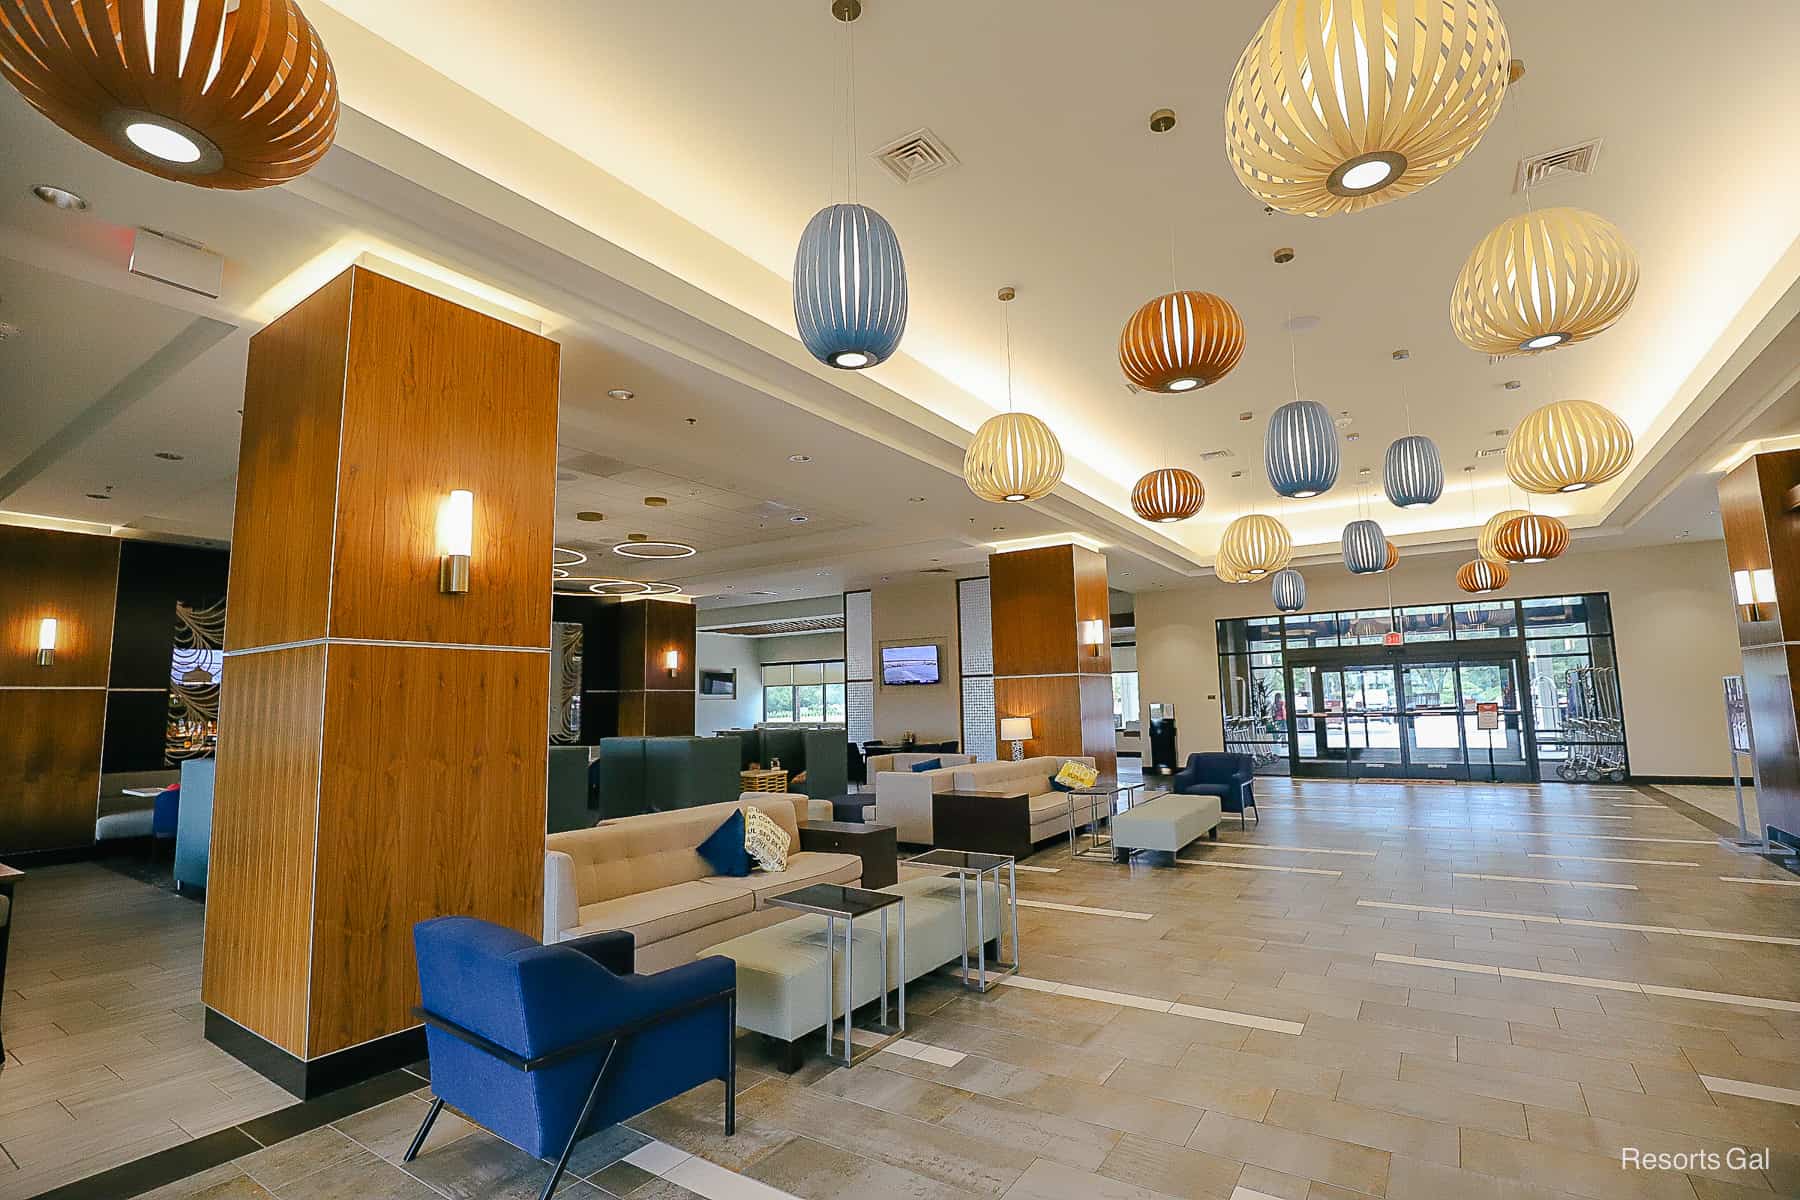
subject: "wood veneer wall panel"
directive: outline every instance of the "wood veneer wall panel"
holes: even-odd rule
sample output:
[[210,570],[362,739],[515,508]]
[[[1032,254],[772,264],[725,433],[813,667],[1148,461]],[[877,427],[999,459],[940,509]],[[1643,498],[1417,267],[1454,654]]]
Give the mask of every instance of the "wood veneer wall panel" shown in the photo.
[[1116,772],[1117,760],[1113,722],[1110,677],[1071,675],[995,678],[995,713],[1007,716],[1027,716],[1032,720],[1034,737],[1024,743],[1026,757],[1041,755],[1092,755],[1103,774]]
[[[353,268],[355,285],[346,377],[330,634],[337,637],[459,644],[548,647],[551,595],[546,584],[553,535],[559,346],[547,339],[360,268]],[[439,593],[436,521],[440,501],[454,489],[467,489],[475,495],[470,591],[457,597]]]
[[[665,601],[626,602],[626,607],[644,609],[644,687],[654,691],[684,691],[692,695],[695,687],[695,668],[697,613],[692,604]],[[666,652],[675,650],[681,657],[676,675],[671,677],[666,666]]]
[[692,736],[695,731],[696,699],[692,691],[652,691],[644,693],[644,735],[649,736]]
[[541,932],[549,655],[543,653],[334,644],[329,648],[324,749],[328,769],[321,780],[312,971],[311,1058],[416,1025],[409,1011],[419,1000],[411,930],[420,919],[449,914],[477,916],[536,936]]
[[1117,768],[1117,750],[1112,701],[1112,684],[1110,676],[1084,675],[1077,680],[1083,754],[1094,756],[1098,769],[1104,774],[1114,774]]
[[[117,539],[15,526],[0,526],[0,687],[106,687],[111,647],[120,547]],[[53,665],[41,668],[36,662],[40,623],[45,616],[58,619],[57,641]],[[99,740],[94,743],[97,769]]]
[[209,875],[202,999],[205,1004],[300,1058],[308,1056],[306,1039],[314,864],[324,696],[325,646],[312,645],[225,658]]
[[995,554],[989,558],[994,670],[995,676],[1074,673],[1078,670],[1076,589],[1073,553],[1076,548],[1068,544]]
[[230,568],[226,643],[227,650],[308,640],[324,636],[329,599],[346,347],[348,342],[353,271],[345,271],[252,337],[248,356]]
[[100,753],[106,711],[106,692],[102,689],[0,689],[0,778],[7,792],[0,804],[0,853],[82,847],[93,843],[99,785]]
[[[1078,669],[1080,673],[1110,676],[1112,670],[1110,612],[1110,599],[1106,561],[1102,555],[1085,547],[1073,546],[1071,559],[1076,612]],[[1080,643],[1079,626],[1089,621],[1100,621],[1102,631],[1098,654]]]

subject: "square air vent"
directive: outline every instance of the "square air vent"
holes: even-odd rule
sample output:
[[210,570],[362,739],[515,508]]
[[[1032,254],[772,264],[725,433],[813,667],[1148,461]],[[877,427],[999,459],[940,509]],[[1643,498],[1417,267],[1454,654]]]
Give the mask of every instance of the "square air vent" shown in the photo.
[[1199,457],[1200,461],[1205,462],[1234,457],[1234,452],[1228,448],[1205,451]]
[[1589,175],[1594,172],[1603,143],[1603,138],[1596,138],[1570,146],[1522,159],[1518,165],[1515,180],[1515,194],[1562,178]]
[[935,133],[925,128],[920,128],[899,138],[876,151],[872,157],[901,183],[912,183],[939,174],[956,166],[959,160]]

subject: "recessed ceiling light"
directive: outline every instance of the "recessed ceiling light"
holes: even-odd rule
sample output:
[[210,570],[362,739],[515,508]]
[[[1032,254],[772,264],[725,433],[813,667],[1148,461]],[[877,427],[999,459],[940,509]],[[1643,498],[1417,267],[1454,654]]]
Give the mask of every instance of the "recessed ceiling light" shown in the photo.
[[992,532],[1005,532],[1007,527],[1002,525],[992,526]]
[[1238,414],[1237,419],[1241,422],[1247,422],[1252,420],[1254,416],[1253,411],[1243,411]]
[[127,125],[124,131],[125,137],[136,147],[152,157],[179,164],[191,164],[199,161],[203,154],[202,147],[191,137],[159,122],[139,121]]
[[791,514],[788,519],[793,523],[805,523],[810,519],[806,514]]
[[922,496],[913,496],[908,498],[910,503],[922,503],[926,501],[926,498]]
[[593,510],[583,510],[578,512],[574,515],[578,521],[587,522],[596,522],[603,521],[605,518],[603,513]]
[[661,496],[652,495],[644,497],[643,502],[646,507],[666,507],[669,502],[667,498]]
[[616,388],[608,390],[607,394],[609,398],[619,401],[628,401],[635,398],[635,392],[627,388]]
[[99,492],[91,492],[85,494],[87,498],[99,501],[108,501],[112,498],[110,494]]
[[1504,382],[1503,387],[1507,390],[1519,390],[1522,386],[1522,381],[1517,379],[1512,379]]
[[1352,424],[1352,419],[1347,412],[1334,419],[1334,425],[1341,430]]
[[1365,477],[1372,474],[1372,468],[1366,467],[1367,466],[1360,468],[1358,474]]
[[86,211],[89,207],[88,201],[77,193],[52,185],[40,184],[33,187],[32,192],[41,201],[63,211]]
[[1344,435],[1346,442],[1355,442],[1360,440],[1360,433],[1354,432],[1348,432]]
[[793,454],[788,456],[788,462],[798,464],[807,463],[812,461],[812,456],[805,454]]
[[635,538],[613,546],[613,552],[623,557],[646,559],[670,559],[690,557],[697,553],[696,547],[679,542]]
[[830,575],[831,572],[828,570],[819,570],[816,574],[821,577]]
[[184,455],[178,453],[165,451],[161,451],[154,454],[157,459],[174,462],[181,461],[184,459]]
[[1230,478],[1235,479],[1243,478],[1244,472],[1241,470],[1235,470],[1231,472]]

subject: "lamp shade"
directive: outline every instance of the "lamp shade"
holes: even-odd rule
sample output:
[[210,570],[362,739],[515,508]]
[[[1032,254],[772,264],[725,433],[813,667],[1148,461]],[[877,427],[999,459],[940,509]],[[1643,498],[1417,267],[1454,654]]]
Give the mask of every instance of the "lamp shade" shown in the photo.
[[1385,539],[1385,560],[1382,568],[1383,572],[1392,570],[1398,565],[1400,556],[1398,546],[1390,539]]
[[1318,495],[1330,489],[1336,482],[1340,466],[1339,434],[1329,411],[1317,401],[1297,400],[1280,406],[1271,416],[1265,435],[1265,468],[1272,488],[1280,495],[1292,498],[1304,498]]
[[1386,568],[1388,543],[1379,524],[1373,520],[1362,519],[1348,523],[1343,532],[1341,542],[1343,560],[1347,569],[1354,574],[1378,573]]
[[1240,581],[1261,578],[1279,571],[1289,565],[1292,558],[1292,540],[1288,530],[1279,520],[1264,514],[1248,514],[1233,521],[1223,533],[1217,558],[1226,562]]
[[1442,496],[1444,477],[1440,454],[1433,440],[1423,436],[1409,435],[1392,442],[1385,453],[1383,477],[1384,491],[1391,504],[1404,509],[1424,507],[1436,502]]
[[1503,559],[1510,563],[1538,563],[1559,557],[1569,546],[1569,533],[1566,524],[1554,517],[1528,512],[1510,520],[1502,526],[1495,539],[1495,548]]
[[1215,558],[1214,566],[1215,576],[1222,582],[1230,584],[1243,584],[1253,582],[1253,577],[1244,572],[1231,563],[1221,552]]
[[816,213],[805,228],[796,253],[792,292],[796,324],[801,340],[817,361],[840,369],[864,369],[883,362],[897,349],[905,328],[908,309],[907,277],[899,240],[890,223],[872,208],[858,204],[833,204]]
[[1120,332],[1119,363],[1126,378],[1141,389],[1162,393],[1181,393],[1202,388],[1220,380],[1236,366],[1244,351],[1245,337],[1242,319],[1230,303],[1217,295],[1196,291],[1178,291],[1152,299],[1136,311]]
[[164,179],[221,189],[253,189],[287,182],[311,168],[331,147],[340,111],[335,71],[315,30],[293,0],[61,0],[0,0],[0,73],[38,110],[73,136],[117,160]]
[[978,429],[965,454],[964,477],[972,492],[982,499],[997,502],[1020,502],[1038,499],[1052,492],[1062,478],[1065,457],[1056,436],[1041,419],[1024,412],[1007,412],[992,416]]
[[1131,497],[1132,508],[1144,520],[1159,523],[1173,523],[1192,517],[1201,511],[1205,501],[1205,488],[1197,475],[1183,468],[1165,467],[1148,472],[1134,486]]
[[1455,167],[1475,146],[1499,112],[1508,77],[1511,46],[1495,0],[1278,0],[1240,57],[1229,86],[1224,117],[1227,156],[1244,188],[1275,209],[1295,215],[1324,216],[1366,208],[1418,191]]
[[1478,538],[1477,551],[1479,557],[1491,562],[1506,562],[1496,545],[1496,539],[1501,529],[1514,518],[1528,515],[1525,509],[1506,509],[1494,514],[1484,525]]
[[1481,594],[1498,590],[1506,586],[1510,579],[1510,568],[1503,562],[1494,562],[1478,557],[1459,568],[1456,577],[1457,584],[1461,590],[1473,594]]
[[1540,350],[1593,337],[1611,327],[1633,302],[1639,273],[1636,256],[1617,226],[1592,213],[1571,207],[1531,211],[1502,222],[1477,244],[1461,269],[1451,296],[1450,314],[1454,333],[1470,348],[1493,356]]
[[1580,491],[1616,477],[1630,464],[1634,443],[1629,427],[1613,411],[1592,402],[1578,399],[1551,403],[1532,412],[1515,429],[1506,447],[1507,474],[1520,488],[1539,495]]
[[1018,742],[1031,740],[1034,736],[1031,719],[1024,717],[1002,717],[1000,723],[1000,731],[999,740],[1009,742]]
[[1271,584],[1271,595],[1274,606],[1281,612],[1296,612],[1301,610],[1306,604],[1306,586],[1304,577],[1298,570],[1287,568],[1275,574]]

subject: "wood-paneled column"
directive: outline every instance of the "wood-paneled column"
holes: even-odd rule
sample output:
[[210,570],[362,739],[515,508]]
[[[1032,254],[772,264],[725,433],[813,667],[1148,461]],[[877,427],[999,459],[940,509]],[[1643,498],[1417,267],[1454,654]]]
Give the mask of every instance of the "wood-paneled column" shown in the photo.
[[[1030,717],[1035,737],[1024,745],[1026,755],[1092,755],[1104,774],[1116,770],[1116,747],[1112,708],[1109,599],[1105,557],[1078,545],[1061,545],[993,554],[989,558],[996,718]],[[1097,622],[1097,642],[1083,640],[1083,627],[1093,631]]]
[[[208,1036],[298,1094],[309,1095],[422,1053],[412,927],[437,914],[470,914],[535,934],[541,927],[549,677],[549,633],[559,347],[542,337],[365,270],[352,267],[256,335],[249,352],[231,564],[203,984]],[[460,488],[475,496],[469,591],[440,592],[436,520],[443,497]]]
[[[696,610],[692,604],[653,599],[627,600],[619,604],[620,690],[618,700],[618,733],[623,736],[662,736],[693,735],[695,727]],[[675,653],[678,665],[673,673],[668,669],[667,655]]]
[[1753,455],[1722,478],[1719,484],[1719,506],[1736,596],[1751,601],[1737,606],[1739,640],[1755,750],[1757,805],[1767,835],[1800,848],[1800,450]]

